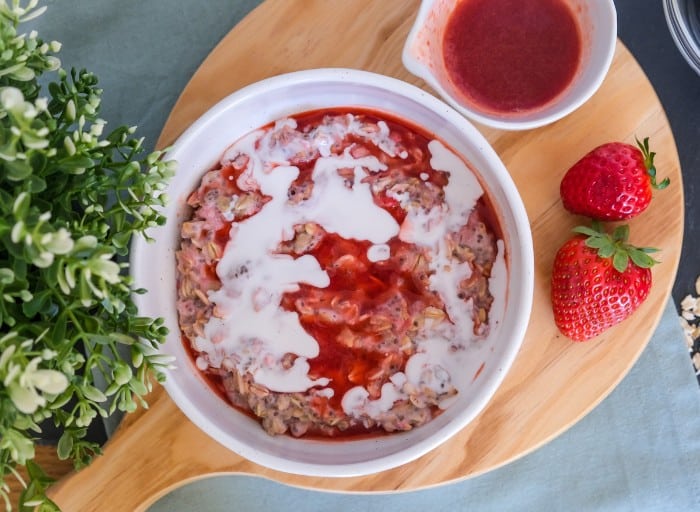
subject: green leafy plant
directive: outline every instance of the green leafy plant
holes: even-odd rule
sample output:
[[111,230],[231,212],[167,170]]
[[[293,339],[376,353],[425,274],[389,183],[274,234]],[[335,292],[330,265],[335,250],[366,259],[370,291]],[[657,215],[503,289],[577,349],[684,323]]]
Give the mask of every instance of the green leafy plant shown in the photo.
[[[72,460],[78,468],[89,463],[101,448],[86,439],[87,428],[96,418],[147,406],[144,398],[151,389],[151,375],[162,381],[164,367],[171,363],[154,350],[167,334],[162,319],[139,317],[131,294],[144,292],[133,288],[125,260],[131,237],[166,221],[158,211],[166,199],[163,189],[174,170],[174,162],[163,160],[160,151],[145,155],[141,139],[134,137],[135,128],[122,126],[104,135],[106,123],[98,117],[101,94],[96,77],[86,70],[65,72],[56,56],[61,44],[43,42],[36,33],[18,34],[20,24],[44,11],[32,0],[22,7],[20,0],[0,0],[0,496],[10,511],[8,478],[19,478],[24,486],[19,509],[58,510],[44,492],[51,481],[33,460],[35,442],[43,422],[52,421],[62,432],[57,448],[59,458]],[[28,482],[21,479],[16,466],[27,466]],[[106,381],[106,390],[96,383]]]

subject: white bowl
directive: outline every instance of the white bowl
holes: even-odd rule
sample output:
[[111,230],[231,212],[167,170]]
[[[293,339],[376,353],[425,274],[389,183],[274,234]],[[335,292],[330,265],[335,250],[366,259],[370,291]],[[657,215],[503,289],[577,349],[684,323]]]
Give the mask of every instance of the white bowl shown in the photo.
[[[333,476],[352,476],[374,473],[406,463],[428,452],[464,428],[485,406],[500,384],[519,350],[529,318],[532,300],[534,271],[532,242],[528,219],[521,199],[506,169],[489,144],[467,120],[435,97],[409,84],[385,76],[349,69],[318,69],[277,76],[246,87],[222,100],[185,131],[169,153],[169,157],[178,161],[178,171],[166,191],[172,200],[165,210],[167,224],[151,231],[154,242],[149,243],[139,238],[132,244],[131,267],[136,286],[147,289],[148,293],[135,297],[141,315],[162,316],[171,331],[161,351],[176,358],[178,368],[168,372],[165,387],[173,400],[192,421],[218,442],[251,461],[276,470],[306,475]],[[185,199],[197,186],[204,172],[217,162],[227,147],[245,134],[284,116],[320,108],[339,106],[360,106],[392,113],[425,129],[449,145],[477,170],[496,207],[505,235],[508,271],[505,310],[501,323],[477,354],[472,372],[484,363],[483,369],[467,392],[435,419],[412,431],[357,440],[323,441],[268,435],[257,422],[224,403],[197,374],[181,342],[176,313],[176,283],[175,252],[179,244],[179,231],[185,210]]]
[[462,99],[448,78],[443,59],[443,34],[449,17],[459,0],[423,0],[413,26],[405,43],[402,56],[403,64],[409,72],[422,79],[446,101],[464,115],[475,121],[491,127],[507,130],[524,130],[544,126],[560,119],[574,111],[589,99],[601,85],[611,64],[617,40],[617,18],[613,0],[565,0],[577,17],[582,34],[582,56],[581,63],[571,83],[554,99],[540,108],[520,113],[492,113]]

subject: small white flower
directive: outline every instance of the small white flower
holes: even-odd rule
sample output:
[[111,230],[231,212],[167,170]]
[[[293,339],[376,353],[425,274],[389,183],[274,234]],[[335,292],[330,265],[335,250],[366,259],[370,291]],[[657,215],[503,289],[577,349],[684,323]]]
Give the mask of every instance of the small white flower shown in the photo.
[[32,263],[36,266],[40,268],[47,268],[53,264],[54,258],[54,254],[47,251],[43,251],[37,256],[32,259]]
[[91,125],[90,129],[90,133],[95,137],[98,137],[102,135],[105,124],[106,124],[104,120],[100,119],[98,119]]
[[75,288],[76,284],[75,271],[73,267],[71,266],[67,266],[66,265],[64,274],[66,283],[69,288],[69,290]]
[[57,395],[63,392],[68,387],[68,380],[64,374],[55,370],[45,369],[38,369],[29,376],[29,381],[36,389],[53,395]]
[[14,353],[17,347],[13,344],[4,349],[0,355],[0,369],[3,369],[7,364],[7,363]]
[[121,281],[119,274],[120,270],[119,266],[115,261],[104,259],[97,259],[90,262],[90,269],[97,275],[101,277],[111,284],[115,284]]
[[42,359],[46,360],[50,360],[54,358],[58,355],[56,351],[47,348],[42,351],[41,355]]
[[7,110],[13,110],[19,106],[24,104],[24,98],[22,93],[19,89],[12,87],[4,87],[0,92],[0,104]]
[[25,207],[29,202],[29,194],[25,191],[21,191],[17,196],[13,204],[12,211],[14,215],[17,215],[21,209]]
[[70,136],[66,135],[63,142],[65,148],[68,155],[74,155],[76,152],[76,147],[73,141]]
[[74,245],[71,235],[71,233],[64,228],[60,228],[59,230],[51,234],[50,240],[45,244],[45,248],[54,254],[59,255],[68,254],[73,249]]
[[19,377],[22,371],[21,366],[13,363],[8,366],[7,374],[2,384],[8,387],[12,381]]
[[149,206],[145,205],[141,207],[139,211],[142,216],[147,217],[148,217],[154,214],[154,210]]
[[86,235],[81,237],[76,241],[75,248],[76,251],[95,248],[97,245],[97,238],[93,235]]
[[11,233],[11,241],[16,244],[21,240],[25,230],[25,226],[23,221],[17,221],[13,226]]
[[22,81],[28,81],[33,79],[36,75],[33,69],[26,67],[21,67],[16,70],[9,75],[17,80]]
[[46,59],[47,66],[50,71],[54,71],[60,68],[61,62],[57,57],[51,56],[47,56]]
[[34,388],[30,387],[23,387],[15,383],[8,386],[8,391],[10,398],[19,411],[26,414],[33,414],[39,407],[43,407],[46,403],[45,399],[38,394]]
[[69,121],[71,121],[75,120],[76,113],[76,109],[74,101],[72,99],[67,102],[65,109],[65,113],[66,117]]
[[31,104],[29,103],[25,103],[24,113],[24,117],[28,119],[33,119],[37,116],[38,112],[36,108]]
[[26,414],[33,414],[38,408],[46,405],[46,400],[39,392],[43,392],[52,395],[58,395],[66,389],[69,383],[66,375],[56,370],[37,368],[42,361],[42,357],[34,357],[22,371],[16,364],[8,373],[4,382],[8,390],[8,394],[18,410]]
[[46,111],[48,107],[48,99],[44,97],[40,97],[35,100],[35,108],[39,111]]

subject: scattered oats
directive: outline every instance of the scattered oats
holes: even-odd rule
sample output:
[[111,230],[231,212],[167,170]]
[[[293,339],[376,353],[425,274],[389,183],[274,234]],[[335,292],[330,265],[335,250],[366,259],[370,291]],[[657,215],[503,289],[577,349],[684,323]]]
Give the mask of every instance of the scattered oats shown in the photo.
[[679,321],[697,374],[700,375],[700,350],[696,350],[696,345],[700,337],[700,275],[696,280],[695,285],[697,296],[689,294],[682,299],[680,303],[681,314],[679,316]]
[[696,315],[692,312],[694,311],[684,310],[681,315],[682,317],[683,318],[688,321],[693,321],[696,317]]
[[685,330],[684,328],[683,332],[684,336],[685,339],[689,350],[693,350],[692,349],[694,345],[694,341],[691,334],[690,330]]
[[679,316],[679,323],[683,329],[685,331],[691,329],[692,327],[686,319],[681,316]]
[[697,307],[698,303],[698,298],[694,297],[689,294],[681,301],[680,305],[682,310],[684,311],[688,311],[693,310]]

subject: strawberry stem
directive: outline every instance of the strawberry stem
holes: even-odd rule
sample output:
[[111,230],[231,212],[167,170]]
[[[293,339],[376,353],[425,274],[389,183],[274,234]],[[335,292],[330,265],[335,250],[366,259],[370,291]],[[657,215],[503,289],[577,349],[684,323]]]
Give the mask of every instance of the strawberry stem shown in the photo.
[[650,182],[652,187],[657,190],[661,190],[667,187],[670,183],[670,180],[667,176],[661,183],[657,183],[656,178],[657,171],[653,161],[656,154],[655,152],[651,152],[649,148],[649,138],[647,137],[641,142],[635,137],[638,146],[641,150],[647,172],[650,178]]
[[650,253],[657,252],[659,249],[647,247],[639,248],[627,243],[629,235],[629,225],[617,225],[612,234],[607,233],[601,223],[593,220],[591,227],[585,226],[578,226],[573,229],[574,232],[587,236],[585,245],[597,251],[598,256],[604,259],[612,259],[613,266],[620,274],[626,270],[630,260],[637,266],[643,268],[649,268],[658,262],[651,257]]

